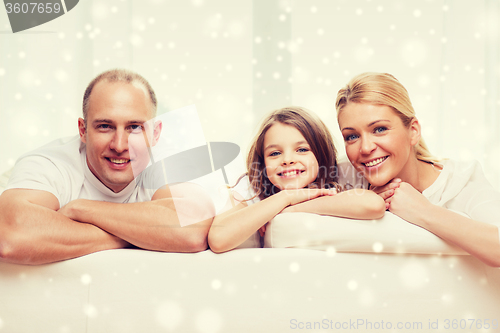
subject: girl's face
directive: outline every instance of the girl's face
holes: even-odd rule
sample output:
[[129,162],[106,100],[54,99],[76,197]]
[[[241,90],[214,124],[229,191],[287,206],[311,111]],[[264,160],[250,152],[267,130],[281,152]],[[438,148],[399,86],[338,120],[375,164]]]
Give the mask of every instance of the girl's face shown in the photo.
[[412,170],[409,162],[414,155],[412,147],[417,144],[420,137],[420,127],[417,120],[413,119],[409,127],[405,127],[397,114],[390,107],[383,105],[375,105],[356,103],[350,103],[344,107],[339,117],[339,125],[344,138],[347,156],[355,168],[362,173],[369,183],[375,186],[380,186],[390,182],[393,178],[409,179],[409,174]]
[[264,137],[264,159],[267,176],[271,183],[281,190],[303,188],[316,180],[319,171],[318,162],[309,145],[299,130],[292,126],[280,123],[276,123],[269,128]]

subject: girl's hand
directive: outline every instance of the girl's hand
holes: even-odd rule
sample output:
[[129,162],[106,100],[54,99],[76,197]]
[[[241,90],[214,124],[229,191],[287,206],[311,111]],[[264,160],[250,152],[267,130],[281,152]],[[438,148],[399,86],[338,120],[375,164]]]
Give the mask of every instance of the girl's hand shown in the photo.
[[388,191],[395,191],[390,197],[385,200],[388,207],[389,211],[409,222],[419,225],[418,221],[422,214],[428,210],[428,207],[432,205],[421,193],[408,183],[404,182],[399,182],[399,186],[393,190]]
[[322,196],[331,196],[336,194],[336,190],[324,189],[309,189],[306,188],[302,189],[284,190],[280,192],[282,196],[286,196],[288,201],[289,205],[295,205],[302,202],[306,201]]
[[[280,191],[280,195],[285,196],[289,204],[280,212],[294,212],[293,206],[302,202],[306,201],[322,196],[332,196],[337,194],[336,189],[309,189],[300,189],[286,190]],[[268,222],[258,229],[261,238],[265,233]]]

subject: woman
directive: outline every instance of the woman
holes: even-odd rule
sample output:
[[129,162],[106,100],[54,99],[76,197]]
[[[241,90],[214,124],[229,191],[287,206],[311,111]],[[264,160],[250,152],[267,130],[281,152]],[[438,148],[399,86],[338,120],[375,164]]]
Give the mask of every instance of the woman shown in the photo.
[[455,244],[489,265],[500,267],[500,240],[498,227],[500,223],[500,193],[494,190],[485,178],[481,169],[477,163],[467,165],[449,160],[441,162],[431,155],[421,136],[421,129],[406,90],[392,75],[379,73],[365,73],[357,76],[338,92],[336,106],[339,125],[344,138],[347,156],[354,167],[363,174],[372,189],[384,199],[388,210],[406,220],[428,230],[443,239]]

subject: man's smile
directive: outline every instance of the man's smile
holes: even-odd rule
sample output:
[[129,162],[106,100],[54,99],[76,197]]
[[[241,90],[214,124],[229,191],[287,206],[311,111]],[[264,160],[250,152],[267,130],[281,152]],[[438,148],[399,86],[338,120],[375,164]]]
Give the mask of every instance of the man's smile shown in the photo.
[[129,159],[112,158],[105,158],[107,159],[113,163],[118,164],[122,164],[126,163],[130,161]]

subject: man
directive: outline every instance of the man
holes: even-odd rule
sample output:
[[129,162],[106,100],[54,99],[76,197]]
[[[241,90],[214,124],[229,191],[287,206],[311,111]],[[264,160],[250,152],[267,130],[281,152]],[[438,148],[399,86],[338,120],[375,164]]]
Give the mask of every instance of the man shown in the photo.
[[157,105],[156,96],[148,82],[138,74],[124,70],[112,70],[103,73],[94,79],[86,89],[83,102],[83,117],[78,120],[79,136],[69,141],[59,140],[21,157],[16,164],[6,190],[0,197],[0,260],[13,263],[40,264],[72,258],[103,250],[135,246],[150,250],[180,252],[195,252],[207,249],[207,235],[214,213],[213,203],[198,185],[182,184],[166,186],[164,178],[158,175],[157,168],[151,167],[144,170],[149,162],[149,148],[157,142],[161,131],[161,122],[153,123]]

